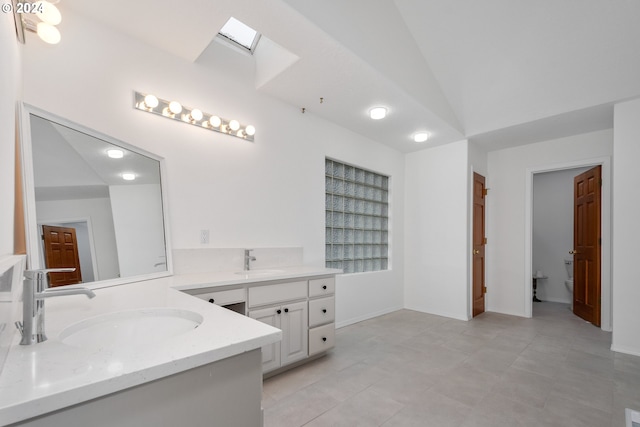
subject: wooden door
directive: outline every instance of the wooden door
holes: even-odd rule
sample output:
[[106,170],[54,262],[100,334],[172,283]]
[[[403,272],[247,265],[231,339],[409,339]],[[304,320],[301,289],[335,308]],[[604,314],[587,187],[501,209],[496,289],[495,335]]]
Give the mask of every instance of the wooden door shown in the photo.
[[601,325],[601,279],[600,275],[601,265],[601,166],[598,166],[579,175],[574,178],[574,247],[572,252],[574,259],[574,276],[573,309],[575,314],[597,326]]
[[473,193],[473,206],[472,257],[472,277],[473,299],[473,317],[477,316],[485,311],[485,198],[486,194],[485,187],[485,178],[474,172]]
[[[248,315],[252,318],[261,322],[280,329],[282,307],[270,307],[264,309],[254,310],[250,311]],[[280,342],[276,342],[262,347],[262,367],[264,373],[280,367]]]
[[281,362],[282,366],[306,358],[308,354],[308,316],[307,301],[285,304],[283,307],[281,326],[283,333],[281,357]]
[[50,273],[50,278],[49,282],[51,287],[82,283],[82,280],[75,229],[73,228],[43,225],[43,233],[45,262],[46,268],[75,268],[75,272],[63,273]]

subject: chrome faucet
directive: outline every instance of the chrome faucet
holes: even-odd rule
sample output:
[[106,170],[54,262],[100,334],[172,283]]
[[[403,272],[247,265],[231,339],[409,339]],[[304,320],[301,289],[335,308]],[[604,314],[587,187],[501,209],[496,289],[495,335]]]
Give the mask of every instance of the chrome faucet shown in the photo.
[[48,287],[48,282],[47,273],[54,272],[73,272],[76,268],[55,268],[51,269],[28,270],[24,272],[23,293],[23,322],[16,322],[16,326],[22,334],[21,345],[29,345],[46,341],[44,315],[44,299],[52,297],[83,294],[90,298],[95,297],[95,293],[89,289],[83,287],[68,289],[52,289]]
[[253,249],[245,249],[244,252],[244,271],[249,271],[250,269],[250,262],[256,260],[256,257],[250,254]]

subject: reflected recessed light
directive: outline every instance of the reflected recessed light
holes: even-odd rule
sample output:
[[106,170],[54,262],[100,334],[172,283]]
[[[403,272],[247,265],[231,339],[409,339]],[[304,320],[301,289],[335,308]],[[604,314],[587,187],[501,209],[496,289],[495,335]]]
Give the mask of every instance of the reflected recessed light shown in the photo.
[[136,179],[136,174],[132,173],[122,173],[122,177],[124,180],[131,181]]
[[427,141],[429,137],[429,134],[426,132],[418,132],[414,134],[413,137],[414,142],[419,143]]
[[375,107],[368,111],[371,119],[376,120],[382,119],[386,117],[387,109],[384,107]]
[[116,149],[108,149],[107,152],[108,157],[116,159],[123,158],[124,153],[122,150]]

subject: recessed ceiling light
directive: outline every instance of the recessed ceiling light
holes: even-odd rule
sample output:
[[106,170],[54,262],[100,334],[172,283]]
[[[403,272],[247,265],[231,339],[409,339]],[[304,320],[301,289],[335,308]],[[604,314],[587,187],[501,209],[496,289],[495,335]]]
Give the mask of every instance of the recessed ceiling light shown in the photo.
[[369,111],[370,118],[374,120],[379,120],[385,118],[387,111],[388,110],[384,107],[375,107],[370,110]]
[[123,158],[124,153],[122,150],[116,149],[108,149],[107,152],[108,157],[116,159]]
[[133,173],[122,173],[122,177],[124,180],[131,181],[136,179],[136,175]]
[[427,141],[429,137],[429,134],[426,132],[418,132],[414,134],[413,137],[414,142],[419,143]]

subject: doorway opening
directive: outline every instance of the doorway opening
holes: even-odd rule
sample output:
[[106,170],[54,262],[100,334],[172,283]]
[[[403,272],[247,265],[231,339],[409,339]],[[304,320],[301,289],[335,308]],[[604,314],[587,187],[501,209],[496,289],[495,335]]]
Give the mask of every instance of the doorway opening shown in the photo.
[[[600,258],[599,265],[601,270],[597,274],[600,280],[600,295],[595,297],[600,305],[596,318],[592,323],[599,324],[603,330],[611,331],[611,159],[608,157],[527,169],[526,197],[527,205],[525,223],[525,312],[528,318],[543,310],[543,304],[534,300],[565,304],[568,310],[575,296],[584,304],[584,292],[573,293],[573,285],[568,283],[576,261],[580,266],[579,275],[585,268],[584,258],[571,252],[577,251],[574,240],[574,178],[595,168],[601,171],[602,179],[600,212],[601,216],[600,240],[598,241]],[[577,307],[581,317],[584,317],[584,311]],[[584,284],[584,277],[578,277]],[[580,253],[586,250],[581,246]],[[594,297],[589,296],[588,300],[592,301]],[[532,289],[535,282],[537,290]]]

